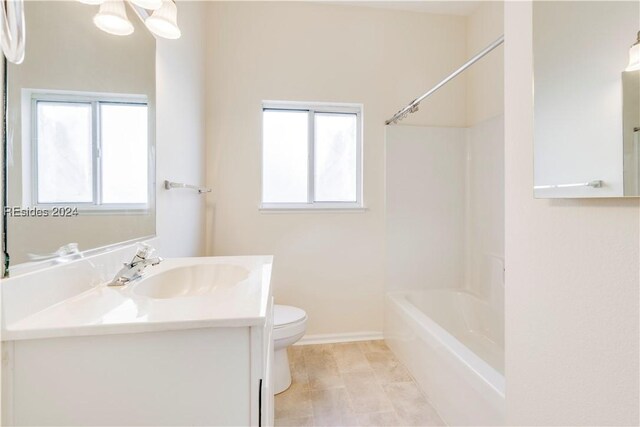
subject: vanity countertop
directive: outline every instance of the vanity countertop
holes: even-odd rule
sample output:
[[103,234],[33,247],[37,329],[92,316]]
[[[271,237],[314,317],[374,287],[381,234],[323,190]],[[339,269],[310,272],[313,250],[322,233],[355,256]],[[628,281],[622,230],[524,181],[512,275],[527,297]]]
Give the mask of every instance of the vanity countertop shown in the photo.
[[271,293],[271,273],[273,257],[269,256],[238,256],[231,257],[174,258],[165,260],[159,265],[147,268],[145,276],[140,280],[121,286],[108,286],[104,283],[3,326],[2,341],[73,336],[131,333],[212,327],[238,327],[260,325],[266,321]]

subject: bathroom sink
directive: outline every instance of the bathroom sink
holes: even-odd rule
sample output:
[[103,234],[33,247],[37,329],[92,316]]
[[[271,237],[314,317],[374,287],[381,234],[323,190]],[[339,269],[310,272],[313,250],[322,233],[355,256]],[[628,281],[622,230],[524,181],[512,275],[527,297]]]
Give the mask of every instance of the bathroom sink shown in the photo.
[[[205,257],[169,258],[154,266],[149,266],[141,278],[120,286],[109,286],[109,282],[103,282],[44,307],[24,302],[12,305],[16,310],[4,310],[1,334],[2,341],[50,338],[72,336],[89,336],[116,333],[136,333],[198,328],[263,326],[270,318],[272,256],[229,256],[225,257]],[[20,290],[30,288],[21,284],[49,283],[48,270],[44,270],[34,278],[25,275],[3,280],[3,303],[19,294],[14,289]],[[64,280],[72,280],[75,270],[71,269],[68,276],[54,277],[63,289]],[[93,279],[97,281],[105,277],[96,269]],[[86,269],[94,269],[91,260],[86,260]],[[78,281],[78,287],[88,285],[83,281]],[[14,293],[7,292],[7,282]]]
[[144,278],[132,286],[132,292],[138,295],[156,299],[169,299],[210,295],[231,287],[249,278],[249,270],[241,266],[229,264],[205,264],[203,265],[193,265],[176,267]]

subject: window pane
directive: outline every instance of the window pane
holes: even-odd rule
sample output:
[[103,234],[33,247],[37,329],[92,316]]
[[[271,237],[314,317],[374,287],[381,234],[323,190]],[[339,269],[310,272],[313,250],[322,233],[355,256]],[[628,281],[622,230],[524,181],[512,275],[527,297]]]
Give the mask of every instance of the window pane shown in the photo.
[[357,114],[342,114],[316,113],[315,121],[315,201],[324,202],[357,202]]
[[308,199],[308,111],[276,111],[264,110],[263,115],[263,202],[270,203],[284,202],[295,203],[306,203]]
[[73,203],[92,202],[93,198],[92,159],[92,120],[91,105],[86,103],[71,103],[47,102],[39,101],[36,107],[37,133],[37,199],[39,203]]
[[146,105],[122,104],[100,104],[102,185],[102,203],[107,204],[115,203],[120,204],[144,204],[148,202],[148,117]]

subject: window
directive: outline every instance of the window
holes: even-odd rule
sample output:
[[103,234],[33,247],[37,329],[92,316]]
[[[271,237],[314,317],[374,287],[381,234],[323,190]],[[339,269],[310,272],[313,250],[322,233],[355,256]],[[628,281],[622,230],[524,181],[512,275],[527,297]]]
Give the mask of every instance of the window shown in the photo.
[[264,102],[263,107],[262,209],[345,209],[362,208],[361,145],[361,106],[357,105],[306,104],[275,102]]
[[148,109],[146,98],[141,96],[104,96],[80,94],[33,94],[31,96],[32,152],[30,201],[32,205],[70,205],[87,210],[148,210],[150,199]]

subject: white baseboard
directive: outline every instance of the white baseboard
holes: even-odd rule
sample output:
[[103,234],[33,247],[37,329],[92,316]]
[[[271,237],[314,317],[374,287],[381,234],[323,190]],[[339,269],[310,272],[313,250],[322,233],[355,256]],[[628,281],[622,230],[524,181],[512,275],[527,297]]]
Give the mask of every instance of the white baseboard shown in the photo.
[[349,342],[379,340],[383,340],[383,332],[378,332],[367,331],[363,332],[346,333],[330,334],[326,334],[304,335],[295,345],[324,344]]

